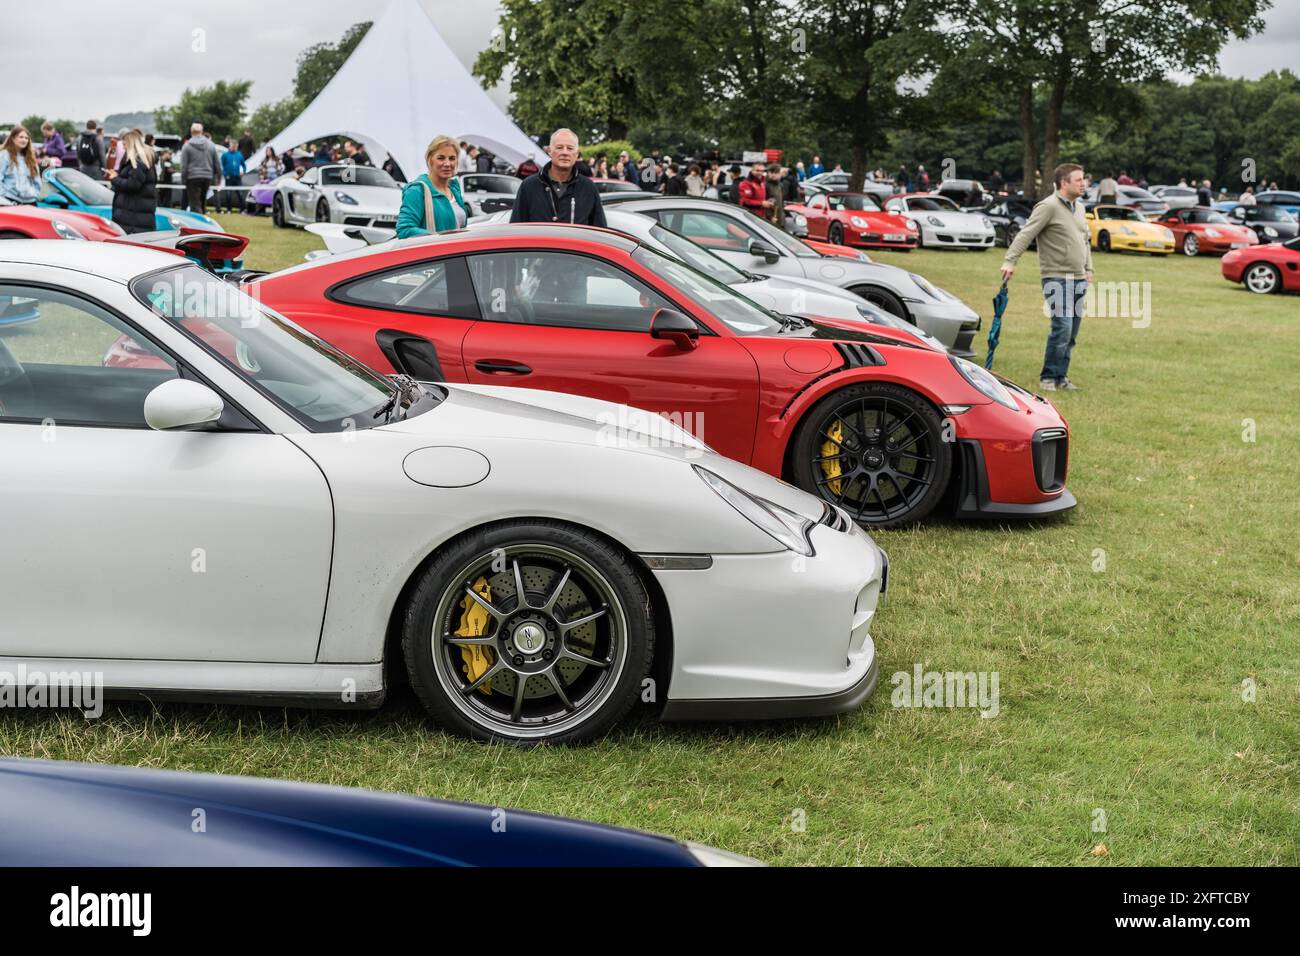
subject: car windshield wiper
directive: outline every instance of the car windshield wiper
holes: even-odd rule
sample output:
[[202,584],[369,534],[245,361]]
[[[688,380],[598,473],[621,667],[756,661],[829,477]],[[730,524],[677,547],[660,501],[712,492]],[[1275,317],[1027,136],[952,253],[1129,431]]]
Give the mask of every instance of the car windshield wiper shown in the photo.
[[811,327],[812,323],[801,317],[793,315],[784,315],[777,313],[779,319],[781,323],[780,334],[795,330],[803,329]]
[[375,412],[373,417],[378,418],[383,417],[386,423],[393,420],[397,413],[413,404],[422,391],[418,383],[410,375],[400,374],[392,376],[391,380],[394,390],[388,401]]

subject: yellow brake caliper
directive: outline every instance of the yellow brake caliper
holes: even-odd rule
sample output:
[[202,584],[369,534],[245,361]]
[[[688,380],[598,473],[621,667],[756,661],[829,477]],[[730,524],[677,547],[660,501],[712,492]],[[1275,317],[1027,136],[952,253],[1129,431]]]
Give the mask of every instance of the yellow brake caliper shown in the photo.
[[821,445],[821,457],[829,459],[820,463],[824,476],[829,479],[828,486],[833,494],[839,495],[841,491],[841,481],[840,476],[842,472],[841,463],[838,458],[828,458],[830,456],[839,454],[842,450],[841,444],[843,436],[842,429],[842,422],[837,418],[833,426],[827,432],[827,440]]
[[[467,594],[461,603],[462,613],[460,624],[454,634],[459,637],[479,637],[485,634],[489,618],[487,611]],[[461,648],[466,673],[471,683],[482,676],[493,664],[493,655],[491,649],[478,645],[469,645]],[[480,576],[473,586],[473,590],[486,601],[491,602],[491,589],[485,577]],[[491,694],[492,680],[488,680],[477,689],[484,694]]]

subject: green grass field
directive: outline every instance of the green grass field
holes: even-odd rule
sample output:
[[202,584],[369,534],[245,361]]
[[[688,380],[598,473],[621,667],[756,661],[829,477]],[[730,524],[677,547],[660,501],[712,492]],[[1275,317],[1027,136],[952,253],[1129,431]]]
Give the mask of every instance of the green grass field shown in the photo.
[[[1084,391],[1053,396],[1073,430],[1069,482],[1080,506],[1064,520],[1013,525],[937,522],[877,536],[892,558],[891,590],[874,630],[883,674],[877,694],[860,711],[835,720],[734,726],[662,725],[640,719],[591,748],[523,750],[463,742],[429,725],[408,692],[367,716],[229,707],[133,704],[110,708],[99,721],[30,711],[0,714],[0,753],[266,776],[369,787],[565,814],[668,833],[782,864],[1006,864],[1099,865],[1300,864],[1300,376],[1300,297],[1254,296],[1220,278],[1218,259],[1108,257],[1097,259],[1097,280],[1150,283],[1151,319],[1144,329],[1119,316],[1086,319],[1071,372]],[[1001,713],[985,720],[976,711],[891,708],[890,674],[926,670],[999,672]],[[996,368],[1024,385],[1036,382],[1046,330],[1032,253],[1014,283]],[[989,315],[1000,254],[924,251],[878,256],[922,273]],[[315,237],[235,215],[223,221],[255,239],[248,265],[270,269],[299,261]]]

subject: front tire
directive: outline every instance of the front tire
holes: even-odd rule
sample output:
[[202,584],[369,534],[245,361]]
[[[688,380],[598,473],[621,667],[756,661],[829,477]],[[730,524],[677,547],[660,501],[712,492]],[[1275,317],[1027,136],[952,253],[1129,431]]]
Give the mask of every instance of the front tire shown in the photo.
[[649,597],[628,556],[591,532],[555,521],[519,519],[470,532],[446,547],[419,579],[406,608],[402,647],[412,687],[431,716],[441,725],[472,739],[526,744],[584,742],[605,735],[634,705],[653,661],[655,633]]
[[1195,234],[1190,233],[1185,236],[1182,250],[1184,254],[1190,257],[1195,256],[1199,253],[1199,240]]
[[316,205],[315,214],[315,221],[319,223],[326,223],[330,222],[330,209],[327,200],[321,198]]
[[860,297],[905,321],[915,324],[913,318],[909,315],[905,306],[901,299],[891,291],[877,286],[860,286],[851,290]]
[[1242,283],[1249,291],[1259,294],[1270,294],[1279,290],[1281,283],[1281,276],[1277,268],[1268,263],[1259,262],[1251,265],[1243,272]]
[[285,216],[284,202],[280,194],[276,193],[273,198],[272,209],[272,221],[274,227],[281,228],[286,228],[287,224]]
[[871,528],[893,528],[919,521],[931,513],[946,492],[952,469],[952,443],[943,440],[943,419],[931,404],[916,393],[895,384],[861,384],[846,387],[824,398],[808,412],[795,439],[793,465],[796,485],[846,510],[858,523]]
[[1098,247],[1099,251],[1109,253],[1111,250],[1111,240],[1108,231],[1103,230],[1098,235]]
[[835,245],[840,245],[844,244],[844,234],[842,225],[838,223],[832,223],[828,230],[828,242]]

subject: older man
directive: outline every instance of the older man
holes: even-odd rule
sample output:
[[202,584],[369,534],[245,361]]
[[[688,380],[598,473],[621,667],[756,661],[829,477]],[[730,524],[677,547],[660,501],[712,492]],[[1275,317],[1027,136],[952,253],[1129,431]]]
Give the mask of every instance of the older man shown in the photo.
[[547,150],[550,160],[542,169],[522,182],[516,195],[511,217],[511,222],[554,222],[605,227],[606,221],[596,185],[589,178],[577,174],[575,168],[579,155],[579,139],[572,130],[561,128],[552,133]]
[[1057,166],[1054,172],[1055,192],[1038,203],[1008,250],[1001,268],[1003,283],[1012,279],[1018,259],[1036,238],[1043,294],[1052,319],[1039,383],[1041,391],[1078,390],[1068,377],[1069,365],[1082,320],[1087,288],[1093,277],[1090,236],[1081,199],[1084,189],[1084,171],[1078,164],[1067,163]]

